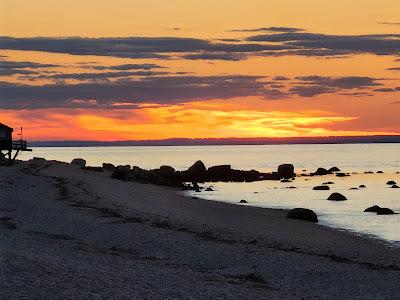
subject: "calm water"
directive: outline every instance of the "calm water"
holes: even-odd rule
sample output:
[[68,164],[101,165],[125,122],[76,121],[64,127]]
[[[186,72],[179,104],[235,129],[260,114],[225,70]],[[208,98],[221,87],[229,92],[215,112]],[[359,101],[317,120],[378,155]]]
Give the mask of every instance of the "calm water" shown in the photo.
[[[168,164],[181,171],[188,168],[193,162],[200,159],[208,166],[220,164],[229,164],[238,169],[255,169],[261,171],[274,171],[280,163],[294,163],[297,173],[314,171],[318,167],[338,166],[344,172],[384,171],[384,174],[356,174],[346,178],[339,178],[332,176],[315,177],[311,178],[300,177],[291,183],[284,183],[269,181],[249,183],[213,183],[214,192],[201,192],[199,196],[208,199],[236,203],[242,199],[246,199],[252,205],[263,207],[286,208],[303,207],[313,209],[319,215],[320,223],[378,237],[400,245],[400,215],[386,216],[378,216],[374,214],[362,213],[364,209],[375,204],[400,212],[400,189],[391,189],[385,184],[389,180],[394,180],[400,184],[400,174],[394,174],[400,170],[400,144],[357,144],[353,145],[271,145],[249,146],[192,146],[170,147],[99,147],[83,148],[77,147],[61,148],[35,148],[32,154],[25,154],[19,158],[26,159],[36,156],[68,162],[77,157],[85,158],[89,165],[96,166],[105,162],[135,165],[148,169]],[[333,190],[345,195],[350,200],[342,202],[333,202],[325,200]],[[313,191],[312,187],[326,181],[334,181],[330,191]],[[364,183],[368,188],[357,190],[348,190],[359,185]],[[297,189],[286,189],[293,185]]]

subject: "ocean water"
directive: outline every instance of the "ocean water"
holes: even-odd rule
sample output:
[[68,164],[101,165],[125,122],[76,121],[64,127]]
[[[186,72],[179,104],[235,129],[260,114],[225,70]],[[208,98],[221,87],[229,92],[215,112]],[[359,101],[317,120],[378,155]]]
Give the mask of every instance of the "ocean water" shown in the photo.
[[[322,224],[380,238],[400,247],[400,215],[379,216],[375,214],[362,212],[368,207],[376,204],[383,207],[388,207],[400,214],[400,189],[393,189],[386,185],[386,181],[393,180],[400,184],[400,163],[400,144],[348,144],[344,145],[271,145],[241,146],[201,146],[131,147],[60,147],[34,148],[34,152],[21,154],[20,159],[28,159],[34,156],[68,162],[77,157],[87,159],[88,165],[97,166],[105,162],[116,164],[124,164],[136,165],[146,169],[157,168],[162,165],[169,165],[178,170],[185,170],[197,160],[201,160],[208,166],[223,164],[231,164],[233,168],[244,170],[275,171],[278,165],[284,163],[293,163],[298,173],[315,171],[319,167],[339,167],[343,172],[358,173],[344,178],[338,178],[332,175],[319,177],[299,177],[290,183],[267,181],[248,183],[214,183],[206,186],[213,186],[214,192],[190,193],[205,199],[235,203],[243,199],[247,200],[249,205],[274,208],[290,208],[301,207],[313,209],[317,213]],[[325,199],[333,192],[340,192],[349,199],[343,202],[333,202]],[[328,181],[335,182],[330,191],[315,191],[311,188]],[[383,171],[383,174],[364,174],[364,171]],[[350,190],[350,188],[357,187],[362,184],[366,185],[366,189]],[[296,189],[289,189],[292,185]]]

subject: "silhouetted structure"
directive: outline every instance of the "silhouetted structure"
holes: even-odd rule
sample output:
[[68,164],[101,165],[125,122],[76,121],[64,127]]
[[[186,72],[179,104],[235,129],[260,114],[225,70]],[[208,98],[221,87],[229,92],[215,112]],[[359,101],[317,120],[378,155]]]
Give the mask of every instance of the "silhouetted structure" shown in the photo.
[[[14,162],[18,154],[22,151],[33,151],[27,148],[27,142],[22,139],[22,126],[21,128],[20,139],[16,141],[12,141],[12,136],[13,128],[10,127],[4,124],[0,123],[0,165],[12,165]],[[15,151],[14,153],[13,155],[13,151]]]

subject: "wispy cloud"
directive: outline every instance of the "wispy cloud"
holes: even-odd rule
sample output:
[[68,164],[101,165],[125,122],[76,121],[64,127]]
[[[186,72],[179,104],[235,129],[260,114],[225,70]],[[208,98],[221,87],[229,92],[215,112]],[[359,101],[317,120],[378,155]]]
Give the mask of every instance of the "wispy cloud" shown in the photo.
[[283,32],[287,33],[292,32],[297,32],[304,31],[304,29],[291,27],[257,27],[259,28],[241,29],[235,29],[227,31],[229,32]]
[[389,25],[400,26],[400,22],[378,22],[378,24],[385,25]]
[[266,27],[253,29],[235,30],[245,32],[260,32],[264,34],[251,35],[242,40],[232,39],[212,40],[193,38],[167,37],[138,37],[116,38],[64,38],[36,37],[28,38],[0,37],[0,49],[15,50],[40,51],[55,53],[64,53],[76,55],[86,55],[109,56],[126,58],[185,59],[230,60],[238,60],[245,59],[249,56],[281,56],[285,55],[300,56],[314,56],[321,57],[342,56],[367,53],[379,55],[400,55],[400,34],[337,35],[307,32],[299,28],[283,27]]
[[[212,76],[199,76],[183,75],[153,76],[147,73],[144,77],[134,79],[123,77],[133,74],[137,76],[137,72],[120,71],[122,72],[64,74],[49,75],[48,78],[63,80],[67,79],[88,80],[93,82],[68,83],[60,82],[55,84],[33,85],[0,82],[0,107],[10,109],[23,109],[73,107],[89,108],[114,108],[117,103],[125,103],[125,108],[130,108],[142,103],[165,104],[169,105],[194,101],[216,99],[228,99],[241,97],[256,96],[261,99],[285,99],[296,96],[303,97],[312,97],[323,94],[332,93],[353,93],[372,92],[373,87],[382,86],[378,79],[367,77],[336,77],[306,76],[289,79],[285,77],[279,76],[269,80],[263,76],[228,75]],[[108,81],[112,78],[118,78],[114,81]],[[141,72],[153,72],[151,71],[137,71]]]
[[45,64],[30,62],[20,62],[12,61],[0,60],[0,76],[24,75],[40,74],[39,73],[36,69],[40,69],[57,67],[59,65],[49,64]]

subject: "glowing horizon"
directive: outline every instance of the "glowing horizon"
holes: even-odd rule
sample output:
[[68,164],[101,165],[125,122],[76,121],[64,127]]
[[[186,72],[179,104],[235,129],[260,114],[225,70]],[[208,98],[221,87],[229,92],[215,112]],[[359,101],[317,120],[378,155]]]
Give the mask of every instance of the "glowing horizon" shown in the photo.
[[314,0],[300,3],[294,0],[268,1],[251,0],[244,4],[227,1],[140,1],[87,1],[83,3],[42,0],[35,3],[0,0],[0,122],[15,128],[24,127],[24,135],[30,140],[98,140],[105,141],[180,138],[300,137],[400,135],[400,22],[395,12],[400,10],[399,2],[366,0],[360,10],[359,4],[339,0],[329,4]]

